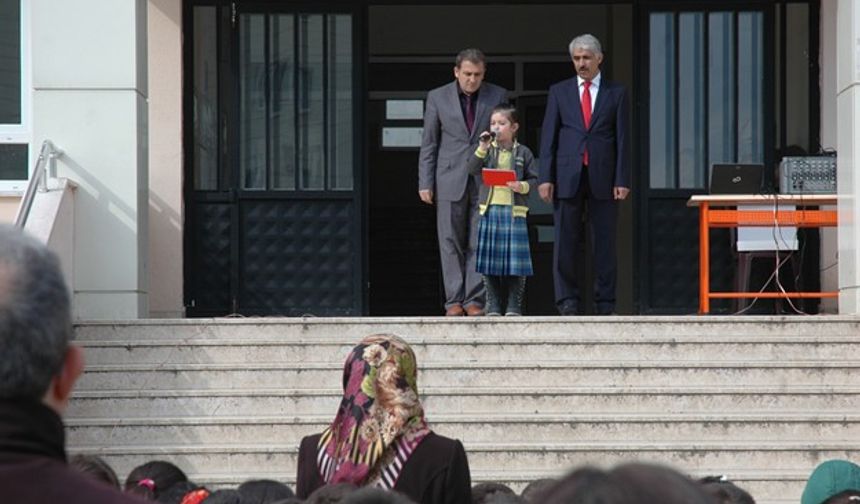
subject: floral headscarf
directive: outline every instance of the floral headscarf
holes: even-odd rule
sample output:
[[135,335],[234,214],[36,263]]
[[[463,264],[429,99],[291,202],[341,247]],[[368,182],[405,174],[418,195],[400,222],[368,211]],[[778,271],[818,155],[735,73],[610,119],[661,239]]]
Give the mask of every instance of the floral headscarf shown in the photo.
[[358,485],[374,485],[386,488],[393,488],[406,461],[418,445],[429,432],[417,391],[417,369],[415,355],[406,342],[398,336],[387,334],[379,334],[366,337],[350,352],[345,363],[343,379],[344,395],[333,423],[322,433],[318,446],[317,466],[325,483],[349,482]]

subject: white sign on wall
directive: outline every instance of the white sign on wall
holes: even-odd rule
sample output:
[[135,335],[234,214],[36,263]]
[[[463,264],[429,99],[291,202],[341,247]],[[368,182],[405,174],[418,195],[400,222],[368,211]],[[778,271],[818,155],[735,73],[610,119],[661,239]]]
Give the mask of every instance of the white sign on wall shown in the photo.
[[421,147],[422,127],[384,127],[382,131],[382,148],[404,148]]
[[419,120],[423,119],[423,100],[386,100],[386,120]]

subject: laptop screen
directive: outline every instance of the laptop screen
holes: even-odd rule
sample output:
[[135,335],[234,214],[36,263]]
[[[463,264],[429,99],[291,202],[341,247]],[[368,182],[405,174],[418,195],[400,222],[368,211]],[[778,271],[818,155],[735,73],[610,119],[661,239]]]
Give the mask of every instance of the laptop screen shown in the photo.
[[710,190],[710,194],[760,194],[762,190],[762,186],[764,171],[764,166],[760,164],[714,164],[711,171]]

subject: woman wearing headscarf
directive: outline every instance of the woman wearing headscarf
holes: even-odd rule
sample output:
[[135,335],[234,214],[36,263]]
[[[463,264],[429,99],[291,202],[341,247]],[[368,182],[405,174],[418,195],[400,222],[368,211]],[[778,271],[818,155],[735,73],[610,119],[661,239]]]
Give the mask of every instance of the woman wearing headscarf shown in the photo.
[[468,462],[462,443],[436,434],[428,427],[417,393],[417,367],[414,352],[404,340],[394,335],[380,334],[366,337],[350,352],[345,363],[343,378],[344,394],[334,420],[322,433],[305,437],[300,444],[297,477],[297,497],[304,498],[324,484],[350,483],[360,486],[375,486],[400,492],[421,504],[471,503],[471,482]]

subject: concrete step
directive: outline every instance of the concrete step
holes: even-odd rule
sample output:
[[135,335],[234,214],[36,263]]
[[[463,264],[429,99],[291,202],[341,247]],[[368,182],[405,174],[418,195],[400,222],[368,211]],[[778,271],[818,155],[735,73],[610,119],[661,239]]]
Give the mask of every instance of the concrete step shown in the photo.
[[[860,415],[791,413],[790,412],[754,414],[650,414],[536,414],[454,415],[446,414],[428,415],[428,420],[436,431],[443,435],[465,439],[477,443],[492,443],[500,439],[537,439],[547,443],[564,443],[598,439],[610,439],[616,442],[716,442],[728,439],[735,441],[764,442],[788,441],[801,442],[813,439],[819,442],[836,442],[846,439],[860,439]],[[139,445],[208,446],[225,442],[253,445],[263,440],[276,444],[297,445],[303,436],[322,431],[331,421],[332,416],[284,416],[274,417],[208,417],[139,419],[117,418],[70,419],[67,423],[69,443],[96,448],[106,448],[123,444]]]
[[67,411],[71,449],[105,455],[123,477],[133,466],[155,458],[169,459],[187,470],[193,479],[215,486],[232,486],[253,476],[293,482],[298,439],[325,427],[339,404],[343,361],[350,347],[369,333],[396,333],[414,346],[419,364],[418,384],[430,423],[441,434],[464,440],[475,481],[500,481],[519,489],[538,477],[558,476],[581,464],[609,466],[634,460],[665,463],[695,475],[726,474],[753,493],[760,504],[797,502],[808,473],[826,458],[860,458],[860,372],[860,317],[722,317],[524,317],[516,319],[376,318],[305,318],[174,320],[87,323],[76,326],[77,341],[86,348],[89,366]]
[[[550,360],[539,362],[505,361],[457,362],[429,362],[420,366],[418,387],[459,386],[489,387],[500,383],[531,384],[561,384],[630,386],[634,385],[667,386],[681,384],[698,386],[743,384],[776,386],[785,384],[823,385],[856,383],[860,361],[830,362],[779,359],[769,362],[730,362],[609,360],[605,361]],[[220,388],[245,389],[280,387],[295,389],[317,387],[321,384],[339,383],[342,377],[341,367],[332,363],[320,362],[290,363],[255,363],[242,364],[182,364],[164,365],[154,368],[150,365],[90,365],[80,381],[80,390],[135,389],[139,390]]]
[[[505,338],[495,337],[479,338],[420,338],[411,342],[419,363],[497,360],[510,356],[526,361],[538,362],[550,356],[574,358],[581,361],[607,361],[623,357],[662,361],[671,360],[718,362],[731,361],[771,361],[776,358],[791,360],[818,359],[839,362],[860,354],[860,339],[853,337],[833,337],[827,341],[811,338],[798,338],[788,341],[765,341],[736,338],[732,341],[713,339],[708,342],[696,337],[670,339],[663,337],[607,338],[578,339],[572,342],[570,337],[547,337],[543,335],[533,335],[526,338]],[[269,362],[331,362],[341,365],[355,341],[338,338],[303,338],[299,341],[244,339],[197,338],[179,343],[155,339],[133,341],[123,340],[82,341],[88,359],[94,362],[115,364],[150,365]]]
[[[826,412],[855,411],[860,399],[860,387],[824,385],[808,386],[789,384],[773,386],[741,386],[733,385],[654,387],[641,386],[547,387],[421,387],[422,403],[428,413],[494,413],[502,411],[513,413],[566,413],[573,412],[660,413],[709,412],[742,413],[754,411],[791,411]],[[67,412],[67,418],[88,417],[115,417],[120,410],[125,418],[218,416],[233,417],[242,415],[275,416],[289,413],[307,415],[332,415],[341,399],[342,391],[335,389],[275,389],[124,390],[77,390]]]
[[[552,471],[585,465],[610,466],[635,460],[644,460],[682,468],[689,473],[712,467],[732,467],[737,472],[764,470],[775,471],[796,471],[798,467],[808,467],[829,459],[847,459],[860,448],[856,441],[848,440],[826,443],[758,442],[732,442],[723,440],[716,442],[647,442],[515,443],[464,443],[471,466],[479,470],[502,467],[509,471]],[[98,448],[85,451],[100,455],[121,474],[127,474],[135,465],[157,458],[172,461],[190,473],[234,472],[241,474],[253,474],[261,468],[286,475],[295,474],[297,446],[267,443],[263,445],[231,445],[196,447],[146,445]],[[83,451],[78,447],[70,446],[70,452]]]
[[754,339],[799,337],[807,340],[821,337],[825,341],[842,336],[849,337],[860,333],[860,319],[853,316],[692,316],[541,317],[451,319],[444,317],[361,317],[321,318],[307,317],[285,318],[154,319],[150,320],[84,322],[76,325],[76,338],[81,342],[115,340],[140,341],[157,339],[175,342],[201,339],[237,339],[288,341],[309,338],[339,338],[343,341],[353,343],[371,333],[396,333],[411,342],[426,338],[471,338],[476,341],[493,334],[512,334],[525,337],[606,338],[620,339],[658,336],[662,338],[715,338],[730,341],[734,338],[750,337]]

